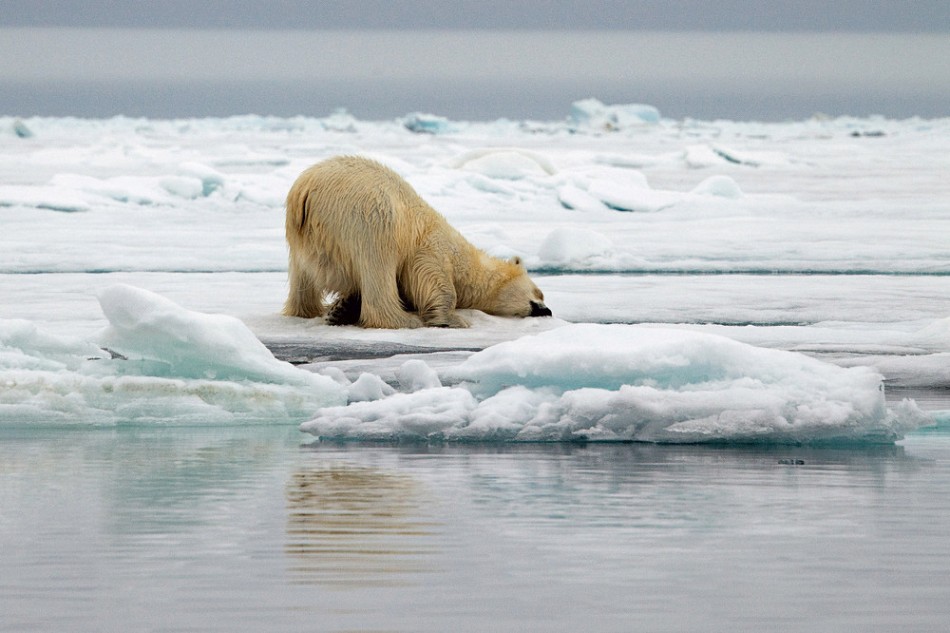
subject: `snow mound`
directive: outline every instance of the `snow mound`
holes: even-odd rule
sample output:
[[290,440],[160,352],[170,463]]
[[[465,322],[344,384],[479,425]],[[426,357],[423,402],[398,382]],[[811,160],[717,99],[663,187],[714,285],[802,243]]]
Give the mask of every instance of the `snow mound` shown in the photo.
[[100,303],[110,325],[100,334],[98,343],[62,340],[45,334],[24,321],[0,321],[0,425],[49,424],[212,424],[298,422],[313,415],[320,407],[345,403],[346,389],[328,377],[311,373],[275,359],[239,320],[232,317],[191,312],[158,295],[128,286],[116,285],[101,292]]
[[758,442],[781,443],[844,441],[895,441],[908,431],[933,422],[910,401],[891,409],[886,408],[881,376],[867,368],[844,369],[796,353],[758,348],[714,335],[637,326],[584,324],[572,325],[486,348],[447,373],[442,379],[464,382],[455,387],[434,387],[371,402],[324,409],[300,429],[321,437],[371,440],[584,441],[637,441],[683,443],[710,442]]
[[516,148],[505,149],[497,148],[487,148],[468,151],[449,162],[452,168],[473,172],[491,178],[510,180],[517,180],[530,177],[541,177],[553,175],[557,172],[556,167],[546,158],[538,153]]
[[589,229],[577,228],[562,228],[554,230],[544,239],[539,248],[538,253],[542,267],[559,268],[570,268],[595,265],[599,263],[608,262],[613,254],[613,245],[611,240],[602,234]]
[[731,178],[727,176],[719,175],[705,179],[692,190],[692,193],[698,195],[706,195],[729,199],[740,199],[744,195],[738,184]]

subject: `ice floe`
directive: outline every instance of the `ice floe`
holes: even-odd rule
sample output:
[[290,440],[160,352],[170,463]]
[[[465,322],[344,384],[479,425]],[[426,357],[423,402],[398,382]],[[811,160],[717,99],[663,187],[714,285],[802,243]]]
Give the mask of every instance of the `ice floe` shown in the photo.
[[296,368],[275,358],[237,318],[191,312],[158,295],[134,287],[118,285],[103,290],[99,300],[110,324],[94,343],[54,337],[23,321],[0,321],[0,426],[28,424],[79,424],[108,425],[140,423],[182,425],[250,423],[286,423],[294,419],[304,419],[323,406],[345,401],[345,389],[330,378]]
[[933,421],[909,401],[887,408],[881,375],[864,367],[845,369],[797,353],[758,348],[714,335],[641,326],[578,324],[492,346],[446,371],[442,377],[458,386],[434,386],[370,401],[325,409],[300,428],[321,438],[399,441],[413,440],[544,441],[765,442],[890,441]]

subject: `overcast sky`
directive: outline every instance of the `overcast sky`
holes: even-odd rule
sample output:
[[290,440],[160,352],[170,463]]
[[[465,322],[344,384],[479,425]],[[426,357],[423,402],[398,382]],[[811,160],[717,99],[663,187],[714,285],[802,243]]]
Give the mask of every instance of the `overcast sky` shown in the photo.
[[792,0],[787,2],[762,0],[308,0],[0,0],[0,26],[142,27],[153,28],[328,29],[370,28],[537,29],[736,30],[794,31],[950,32],[950,0]]
[[389,118],[417,110],[458,118],[562,118],[573,100],[593,96],[612,103],[647,102],[673,118],[805,118],[817,112],[856,115],[882,114],[893,117],[950,116],[950,0],[477,0],[464,2],[445,0],[0,0],[0,107],[0,115],[185,117],[241,114],[324,115],[341,106],[362,118]]

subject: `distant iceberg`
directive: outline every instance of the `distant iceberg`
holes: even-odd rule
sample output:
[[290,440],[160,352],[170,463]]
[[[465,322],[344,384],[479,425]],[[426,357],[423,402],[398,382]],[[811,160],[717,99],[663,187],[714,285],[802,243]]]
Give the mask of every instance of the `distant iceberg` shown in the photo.
[[442,381],[459,382],[458,387],[432,386],[418,391],[321,410],[316,418],[303,424],[300,429],[323,438],[378,440],[560,441],[634,441],[678,443],[727,442],[805,443],[834,441],[893,442],[911,430],[933,422],[909,401],[889,410],[886,406],[881,376],[867,368],[844,369],[797,353],[759,348],[714,335],[640,326],[582,324],[571,325],[489,347],[444,373]]
[[607,105],[595,98],[587,98],[573,103],[570,111],[569,122],[574,130],[609,131],[616,131],[628,128],[659,123],[661,118],[659,110],[654,106],[643,104],[629,104]]

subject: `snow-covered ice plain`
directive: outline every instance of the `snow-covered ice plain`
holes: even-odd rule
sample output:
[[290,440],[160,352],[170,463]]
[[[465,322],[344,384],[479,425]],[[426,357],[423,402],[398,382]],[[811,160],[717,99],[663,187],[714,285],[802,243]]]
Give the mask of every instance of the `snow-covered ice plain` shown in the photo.
[[[411,631],[937,631],[947,624],[950,458],[950,119],[816,118],[788,123],[670,120],[649,106],[611,106],[585,99],[554,121],[463,122],[418,112],[392,121],[361,121],[341,111],[323,118],[132,119],[0,118],[0,631],[46,630]],[[366,330],[280,316],[287,286],[282,199],[298,172],[319,159],[346,153],[368,155],[391,165],[473,242],[494,255],[523,257],[556,316],[510,321],[472,312],[470,330]]]
[[[236,422],[307,423],[301,428],[324,437],[374,439],[737,441],[890,440],[946,417],[884,395],[886,390],[950,388],[950,279],[947,120],[823,119],[774,124],[666,120],[650,105],[609,106],[591,98],[575,103],[562,121],[457,122],[419,112],[394,121],[362,122],[341,111],[324,118],[243,117],[193,120],[1,118],[0,211],[4,223],[0,247],[1,424],[86,424]],[[303,168],[322,158],[345,153],[371,155],[396,169],[473,242],[495,256],[521,256],[546,294],[556,318],[516,321],[473,314],[474,328],[462,331],[368,331],[279,316],[285,290],[286,249],[282,233],[282,201],[290,183]],[[396,375],[404,362],[422,359],[433,380],[401,382]],[[245,362],[251,352],[268,355],[255,336],[276,354],[266,372]]]

